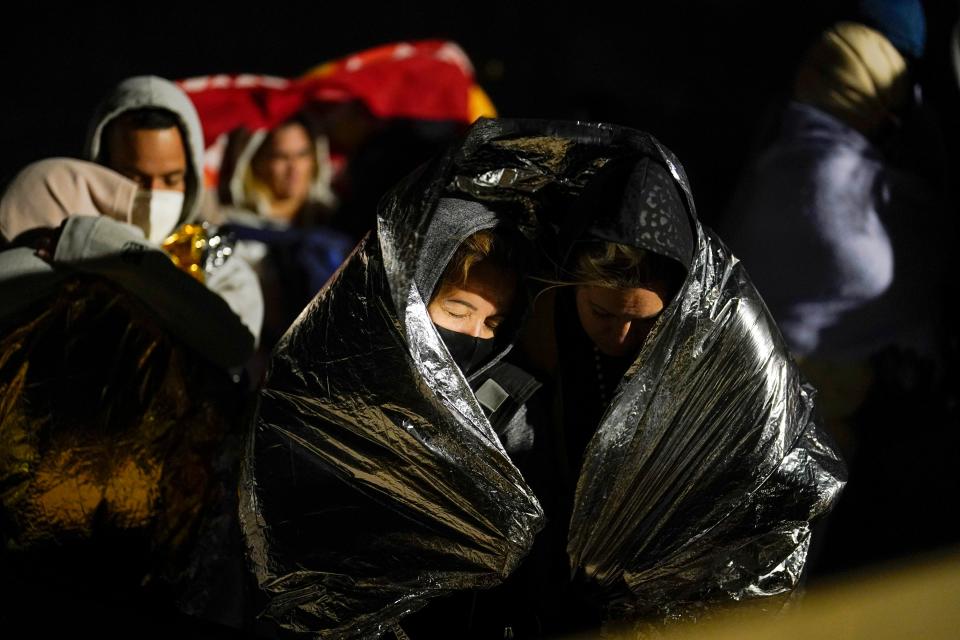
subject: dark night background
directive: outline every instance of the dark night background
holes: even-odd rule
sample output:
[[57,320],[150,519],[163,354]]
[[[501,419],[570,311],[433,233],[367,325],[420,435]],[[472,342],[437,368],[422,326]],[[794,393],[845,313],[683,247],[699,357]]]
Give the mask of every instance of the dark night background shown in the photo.
[[[405,39],[446,38],[458,42],[475,63],[480,84],[489,92],[501,115],[607,121],[649,130],[677,153],[689,171],[703,217],[708,223],[725,203],[750,148],[751,140],[771,101],[789,89],[795,64],[809,41],[834,19],[855,16],[853,3],[821,0],[799,3],[767,2],[755,0],[689,0],[672,3],[572,3],[564,6],[545,2],[469,5],[458,3],[426,5],[326,3],[300,6],[250,7],[228,4],[138,5],[24,9],[25,15],[9,16],[0,48],[5,81],[0,144],[5,151],[0,168],[0,184],[5,184],[25,164],[44,157],[79,154],[90,114],[103,93],[127,76],[150,73],[174,79],[216,73],[257,73],[292,77],[321,62],[383,43]],[[957,11],[951,2],[928,2],[928,73],[940,87],[949,82],[946,41]]]
[[[237,4],[32,8],[7,14],[0,46],[4,83],[0,129],[0,188],[25,164],[46,157],[80,155],[88,119],[101,96],[118,81],[131,75],[154,74],[174,79],[218,73],[253,73],[293,77],[321,62],[387,42],[440,37],[458,42],[476,65],[478,83],[486,89],[502,116],[608,121],[651,131],[678,155],[690,174],[702,219],[710,224],[725,206],[754,143],[756,133],[773,103],[788,93],[797,62],[812,39],[834,20],[856,16],[853,1],[774,2],[769,0],[690,0],[668,3],[601,4],[587,1],[563,6],[545,2],[504,5],[449,3],[432,7],[354,3],[316,3],[311,6],[241,7]],[[956,113],[960,101],[949,66],[948,35],[959,14],[955,2],[929,0],[925,3],[928,25],[927,52],[919,73],[927,94],[946,113]],[[956,133],[952,119],[945,124],[948,133]]]

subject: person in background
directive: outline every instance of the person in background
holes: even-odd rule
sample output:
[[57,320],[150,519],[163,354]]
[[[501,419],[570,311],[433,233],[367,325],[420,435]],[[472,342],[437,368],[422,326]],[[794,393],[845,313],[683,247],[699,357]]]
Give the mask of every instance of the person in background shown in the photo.
[[[914,3],[900,3],[910,20],[890,22],[890,11],[864,17],[884,32],[862,23],[842,22],[829,27],[807,51],[795,76],[792,100],[784,107],[776,137],[749,165],[718,231],[743,261],[807,377],[819,389],[821,414],[853,469],[850,488],[831,520],[820,562],[826,571],[852,566],[917,545],[924,546],[945,538],[946,525],[914,526],[939,516],[937,495],[956,483],[935,471],[953,463],[931,464],[949,448],[952,392],[944,382],[944,309],[949,229],[953,228],[944,198],[943,157],[933,145],[918,100],[914,72],[923,48],[922,10]],[[930,430],[929,436],[903,438],[903,424]],[[894,503],[917,510],[891,512],[884,506]],[[895,475],[885,469],[893,463],[902,469]],[[891,7],[892,3],[861,3]]]
[[264,340],[257,356],[257,369],[262,370],[269,352],[299,313],[339,266],[354,244],[349,238],[327,226],[338,204],[330,186],[332,168],[326,137],[314,132],[307,117],[300,115],[280,124],[272,130],[251,132],[242,129],[232,132],[227,146],[219,190],[220,216],[226,221],[226,228],[238,239],[237,252],[256,272],[267,303],[264,321]]
[[327,222],[336,204],[336,199],[329,187],[331,169],[325,136],[314,134],[306,118],[301,116],[290,119],[271,130],[251,133],[241,130],[234,132],[226,153],[232,160],[225,173],[223,201],[232,207],[252,213],[280,224],[307,227]]
[[939,204],[920,179],[887,164],[883,144],[896,129],[910,93],[906,61],[882,34],[861,24],[841,23],[828,30],[810,50],[796,77],[793,101],[784,110],[779,137],[757,158],[742,181],[720,233],[756,275],[757,284],[792,350],[798,356],[850,360],[862,358],[891,343],[931,351],[931,305],[936,305],[937,263],[941,256],[936,242],[928,243],[921,256],[911,257],[919,229],[935,227]]

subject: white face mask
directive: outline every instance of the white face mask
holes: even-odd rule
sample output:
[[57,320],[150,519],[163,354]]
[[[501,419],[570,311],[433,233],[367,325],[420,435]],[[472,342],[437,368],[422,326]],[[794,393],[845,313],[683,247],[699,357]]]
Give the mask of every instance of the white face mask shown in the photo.
[[132,222],[143,230],[146,237],[150,242],[158,245],[176,229],[182,213],[184,201],[184,193],[175,191],[163,190],[148,190],[138,189],[135,200]]

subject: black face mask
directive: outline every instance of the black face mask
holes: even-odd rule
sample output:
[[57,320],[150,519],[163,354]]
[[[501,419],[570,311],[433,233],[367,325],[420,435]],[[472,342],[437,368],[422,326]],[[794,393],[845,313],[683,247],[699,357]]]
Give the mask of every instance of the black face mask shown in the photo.
[[435,324],[437,331],[454,360],[466,377],[476,370],[492,356],[494,351],[494,338],[484,339],[460,333],[447,329]]

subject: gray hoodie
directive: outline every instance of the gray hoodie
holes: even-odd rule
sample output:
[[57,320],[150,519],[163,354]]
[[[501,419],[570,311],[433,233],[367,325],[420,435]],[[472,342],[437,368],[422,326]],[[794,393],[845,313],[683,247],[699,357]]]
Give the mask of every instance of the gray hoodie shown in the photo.
[[85,157],[97,163],[102,152],[103,134],[107,124],[127,112],[147,108],[157,108],[172,112],[176,117],[185,140],[188,162],[184,203],[180,223],[194,221],[197,217],[203,192],[202,175],[204,144],[201,124],[195,108],[187,95],[171,81],[155,76],[138,76],[124,80],[115,87],[98,106],[90,123],[85,149]]
[[15,323],[46,298],[55,294],[64,280],[80,272],[104,277],[143,301],[169,331],[216,364],[227,368],[242,365],[251,355],[263,315],[263,301],[254,274],[242,260],[231,259],[208,275],[204,286],[179,270],[160,248],[146,240],[141,229],[130,222],[136,189],[135,183],[103,167],[79,160],[58,158],[39,161],[22,170],[0,200],[0,227],[5,241],[13,241],[25,230],[60,229],[56,247],[49,261],[37,257],[32,246],[13,246],[0,252],[0,324]]

